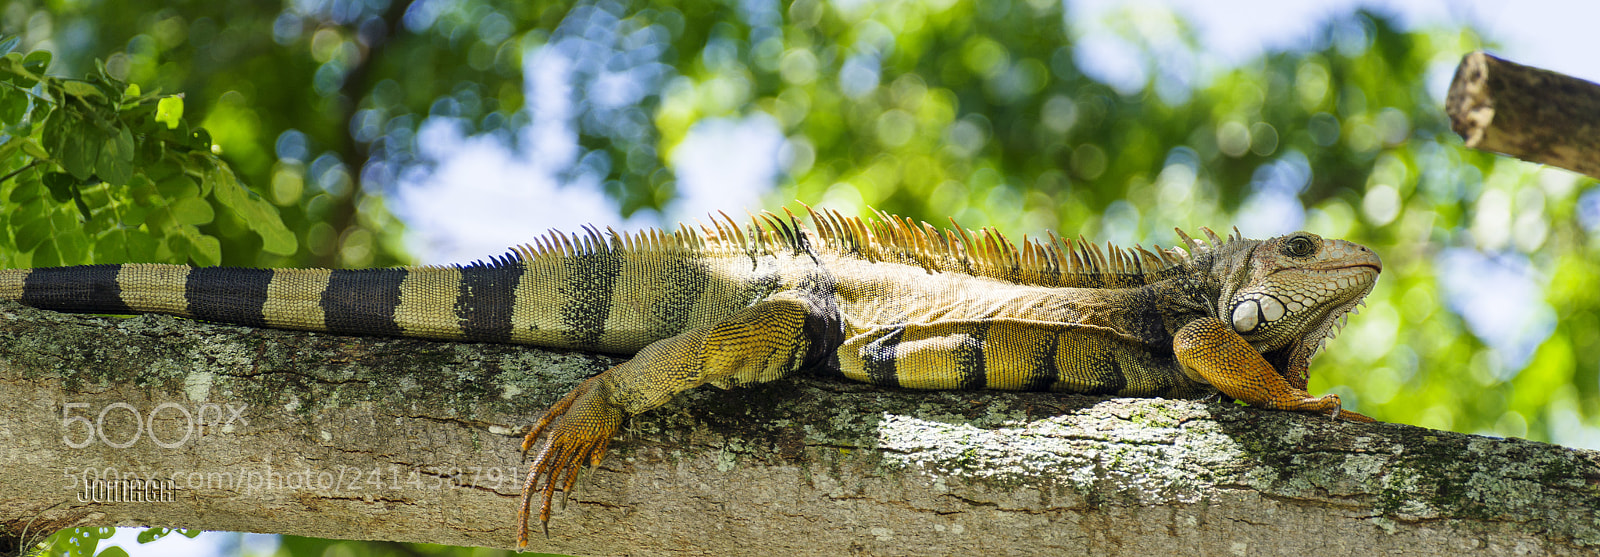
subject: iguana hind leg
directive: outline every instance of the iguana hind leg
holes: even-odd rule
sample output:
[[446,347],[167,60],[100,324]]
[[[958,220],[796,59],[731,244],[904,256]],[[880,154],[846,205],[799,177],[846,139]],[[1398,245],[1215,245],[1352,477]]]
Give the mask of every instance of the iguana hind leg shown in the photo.
[[597,466],[624,418],[663,404],[679,393],[706,383],[723,387],[774,380],[801,366],[811,342],[804,333],[806,320],[817,313],[812,304],[791,293],[779,293],[740,311],[711,326],[695,329],[648,345],[632,359],[591,378],[555,404],[545,414],[525,438],[522,449],[527,452],[543,434],[545,441],[534,459],[524,486],[518,521],[518,547],[526,547],[530,505],[536,492],[542,499],[539,515],[547,534],[553,495],[558,489],[567,494],[575,485],[582,465]]
[[1316,398],[1304,390],[1292,386],[1253,348],[1227,324],[1218,319],[1206,317],[1196,320],[1182,327],[1174,337],[1174,351],[1179,362],[1188,371],[1214,386],[1224,394],[1252,405],[1267,408],[1321,413],[1355,422],[1372,422],[1376,420],[1355,412],[1342,410],[1341,401],[1335,393]]

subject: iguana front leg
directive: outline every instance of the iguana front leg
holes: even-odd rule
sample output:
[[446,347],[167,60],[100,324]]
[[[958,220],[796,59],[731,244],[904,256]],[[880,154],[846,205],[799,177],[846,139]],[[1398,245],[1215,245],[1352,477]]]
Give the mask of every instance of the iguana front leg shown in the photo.
[[1372,418],[1350,411],[1342,411],[1340,398],[1334,393],[1315,398],[1304,390],[1293,387],[1253,348],[1227,324],[1218,319],[1208,317],[1195,320],[1181,328],[1174,337],[1174,349],[1177,360],[1191,374],[1215,387],[1224,394],[1252,405],[1266,408],[1321,413],[1355,422],[1375,422]]
[[553,495],[557,489],[570,494],[583,465],[597,466],[625,416],[637,414],[663,404],[680,392],[706,383],[721,386],[771,381],[801,367],[811,341],[804,334],[806,318],[814,313],[813,306],[792,293],[780,293],[738,312],[711,326],[699,328],[648,345],[630,360],[587,380],[550,408],[523,441],[525,452],[544,434],[544,442],[533,462],[524,486],[518,520],[518,547],[527,546],[527,526],[532,499],[537,492],[542,498],[539,516],[547,534]]

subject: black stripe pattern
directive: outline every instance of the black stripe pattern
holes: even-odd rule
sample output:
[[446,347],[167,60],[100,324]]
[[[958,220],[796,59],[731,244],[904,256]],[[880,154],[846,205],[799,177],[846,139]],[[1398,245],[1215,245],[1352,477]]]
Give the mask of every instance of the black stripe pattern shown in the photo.
[[672,278],[659,285],[660,295],[649,308],[637,308],[641,311],[649,311],[649,317],[644,324],[649,338],[667,338],[685,331],[693,317],[694,304],[699,301],[711,278],[706,263],[698,258],[676,258],[662,263],[666,267],[654,275]]
[[459,320],[459,325],[466,339],[483,342],[508,342],[511,338],[516,289],[523,274],[524,266],[515,256],[509,254],[486,264],[482,262],[460,268],[461,280],[454,310]]
[[1055,333],[1047,336],[1047,344],[1034,350],[1034,356],[1026,382],[1021,390],[1030,391],[1046,391],[1057,381],[1058,375],[1056,356],[1063,333]]
[[408,274],[406,269],[367,269],[363,270],[332,270],[321,301],[327,331],[336,333],[402,336],[402,332],[394,317],[395,308],[399,305],[401,294],[400,286]]
[[1093,395],[1114,395],[1120,393],[1127,385],[1127,378],[1124,373],[1117,354],[1108,350],[1100,361],[1094,362],[1091,369],[1100,371],[1089,388],[1081,391],[1082,394]]
[[605,331],[605,322],[612,308],[612,299],[616,281],[622,266],[621,254],[608,250],[563,258],[566,269],[566,281],[560,288],[562,304],[560,309],[561,321],[567,330],[565,334],[569,343],[576,348],[596,347]]
[[894,386],[900,386],[897,370],[897,348],[902,339],[905,329],[903,324],[894,328],[863,346],[860,350],[860,356],[863,368],[870,382],[877,385]]
[[262,309],[267,299],[267,291],[274,272],[269,269],[213,267],[196,269],[189,271],[185,286],[185,295],[192,318],[264,328],[266,324]]
[[117,279],[122,265],[99,265],[33,269],[24,280],[22,296],[19,302],[28,306],[62,312],[128,314],[134,313],[121,298],[121,291]]
[[986,372],[986,366],[983,346],[991,324],[985,321],[980,321],[973,324],[969,333],[963,336],[955,350],[954,357],[956,370],[960,377],[960,382],[956,388],[962,390],[978,390],[987,387]]

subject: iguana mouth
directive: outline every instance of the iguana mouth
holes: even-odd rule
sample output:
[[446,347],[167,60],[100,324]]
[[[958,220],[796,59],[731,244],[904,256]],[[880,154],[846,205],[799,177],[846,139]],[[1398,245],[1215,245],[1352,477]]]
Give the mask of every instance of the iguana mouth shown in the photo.
[[1364,261],[1352,263],[1339,261],[1329,262],[1319,265],[1314,264],[1309,266],[1278,269],[1274,274],[1282,272],[1307,271],[1314,271],[1322,273],[1329,273],[1359,269],[1363,268],[1370,269],[1374,275],[1381,274],[1382,268],[1382,261],[1373,256],[1370,261]]

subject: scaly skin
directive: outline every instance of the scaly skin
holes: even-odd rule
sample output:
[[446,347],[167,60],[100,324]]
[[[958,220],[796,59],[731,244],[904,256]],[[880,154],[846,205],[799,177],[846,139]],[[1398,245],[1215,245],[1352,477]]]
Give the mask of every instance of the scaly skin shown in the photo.
[[[1318,413],[1353,422],[1375,421],[1359,413],[1343,410],[1338,395],[1313,396],[1304,389],[1309,358],[1334,331],[1337,322],[1369,292],[1382,268],[1378,257],[1364,246],[1302,233],[1267,240],[1221,239],[1206,229],[1210,244],[1183,237],[1193,254],[1169,278],[1129,289],[1052,288],[994,280],[980,273],[924,272],[881,261],[823,260],[821,266],[834,272],[826,290],[796,288],[796,311],[810,311],[812,321],[839,322],[844,340],[830,344],[832,368],[853,379],[918,388],[1050,388],[1063,391],[1192,396],[1212,390],[1262,408]],[[623,417],[648,408],[607,406],[586,382],[574,395],[593,401],[578,426],[561,431],[548,428],[582,405],[557,404],[524,439],[525,450],[547,435],[527,478],[519,521],[519,547],[525,546],[531,498],[542,495],[539,517],[547,534],[552,496],[563,476],[562,490],[568,490],[587,456],[593,466]],[[743,328],[726,343],[675,342],[672,355],[643,354],[595,379],[619,382],[636,373],[676,376],[682,372],[661,373],[657,366],[681,367],[683,362],[725,361],[727,375],[751,375],[734,360],[785,361],[793,368],[802,349],[789,343],[808,318],[797,315],[771,326]],[[1033,372],[1041,360],[1055,363],[1046,380]],[[646,380],[647,390],[662,393],[664,380]],[[718,375],[715,369],[696,368],[693,375]],[[1268,361],[1266,355],[1282,360],[1281,370]]]
[[540,498],[539,520],[548,527],[554,492],[570,493],[584,465],[597,465],[623,421],[703,384],[726,387],[777,379],[804,368],[875,384],[912,388],[1043,390],[1103,395],[1196,398],[1221,394],[1264,408],[1317,413],[1352,421],[1371,420],[1342,408],[1337,395],[1314,397],[1305,390],[1309,360],[1374,285],[1382,265],[1370,249],[1301,233],[1261,241],[1206,233],[1208,242],[1184,238],[1183,250],[1128,250],[1060,240],[1012,242],[994,231],[943,230],[885,214],[867,221],[811,210],[815,231],[802,228],[797,218],[766,214],[742,228],[726,217],[696,231],[682,225],[674,232],[551,234],[506,256],[468,266],[354,270],[202,268],[142,264],[0,270],[0,297],[44,309],[98,313],[163,313],[248,326],[451,340],[521,343],[555,348],[633,354],[633,358],[587,381],[548,410],[524,439],[524,450],[535,449],[519,514],[519,545],[525,545],[532,500]]

